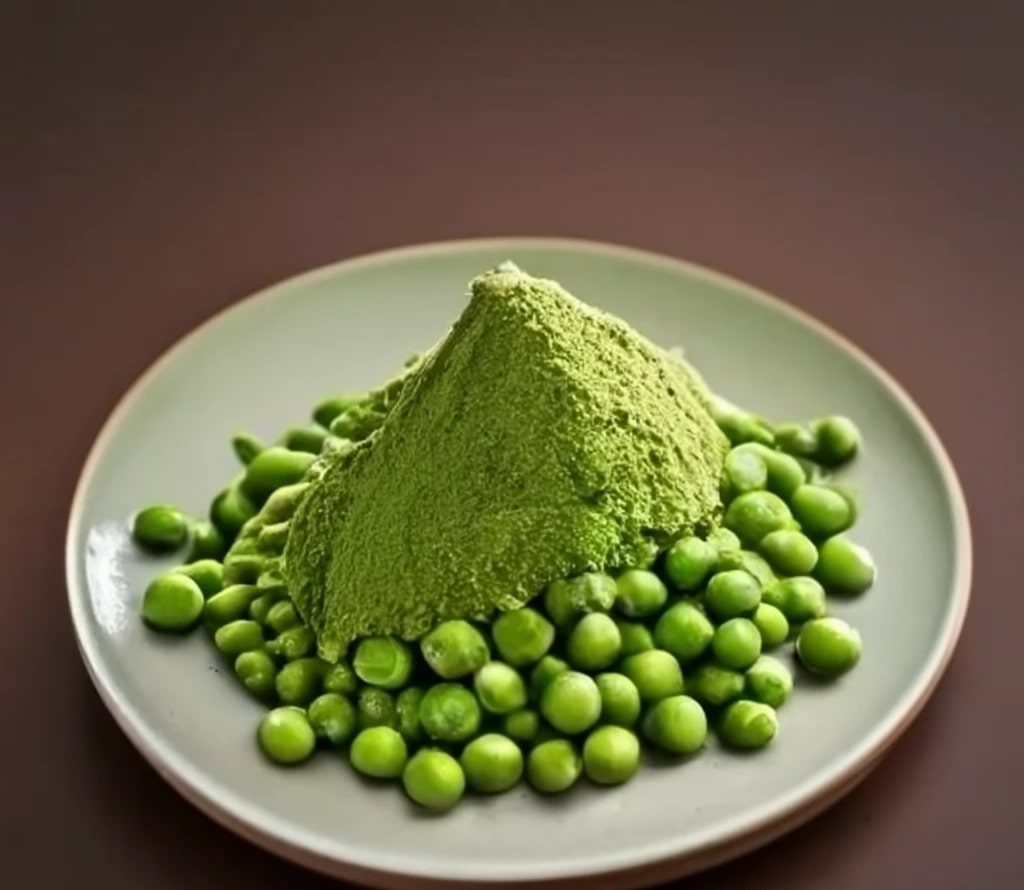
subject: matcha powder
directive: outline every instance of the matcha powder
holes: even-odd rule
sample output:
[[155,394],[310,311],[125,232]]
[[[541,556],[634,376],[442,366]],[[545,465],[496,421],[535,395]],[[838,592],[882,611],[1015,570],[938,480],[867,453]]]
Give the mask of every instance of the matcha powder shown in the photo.
[[409,374],[381,428],[353,449],[334,454],[293,517],[283,568],[295,605],[317,635],[322,656],[334,661],[357,636],[388,633],[412,641],[447,617],[480,617],[523,604],[552,580],[590,569],[648,564],[654,551],[683,534],[712,528],[720,508],[717,482],[727,443],[706,409],[706,392],[694,372],[621,321],[580,303],[554,282],[534,278],[507,264],[472,281],[470,304],[450,332]]

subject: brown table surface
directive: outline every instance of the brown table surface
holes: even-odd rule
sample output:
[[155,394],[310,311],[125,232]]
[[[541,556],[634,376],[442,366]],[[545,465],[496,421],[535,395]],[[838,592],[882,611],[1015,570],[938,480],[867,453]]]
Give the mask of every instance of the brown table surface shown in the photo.
[[63,538],[70,495],[88,446],[117,398],[149,362],[194,324],[249,292],[306,268],[385,246],[474,235],[559,234],[622,242],[687,257],[750,280],[813,312],[866,348],[899,378],[931,417],[960,471],[972,512],[976,555],[973,601],[959,651],[930,706],[866,783],[819,819],[767,848],[679,885],[695,888],[961,888],[1010,887],[1024,873],[1024,701],[1020,676],[1024,617],[1020,562],[1024,509],[1021,373],[1024,119],[1020,3],[465,2],[461,3],[5,3],[0,78],[8,94],[0,126],[0,380],[4,381],[0,465],[7,469],[0,549],[4,626],[0,639],[0,849],[11,887],[214,888],[329,887],[330,882],[272,858],[209,822],[162,783],[115,728],[80,665],[64,603]]

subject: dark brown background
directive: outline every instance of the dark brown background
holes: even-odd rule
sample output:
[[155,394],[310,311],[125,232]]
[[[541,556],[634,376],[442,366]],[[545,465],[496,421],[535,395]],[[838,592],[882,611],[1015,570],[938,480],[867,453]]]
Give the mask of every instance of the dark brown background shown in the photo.
[[787,297],[854,338],[900,378],[932,418],[960,470],[973,515],[976,550],[974,598],[959,652],[931,705],[868,782],[822,818],[761,852],[685,883],[686,888],[920,888],[1009,888],[1024,870],[1024,712],[1020,676],[1024,598],[1019,573],[1024,505],[1020,358],[1023,129],[1020,4],[970,3],[479,3],[4,3],[2,60],[0,314],[3,617],[0,639],[0,851],[9,885],[180,888],[328,887],[329,883],[273,859],[208,822],[159,780],[115,729],[79,664],[65,607],[61,546],[70,494],[86,450],[115,400],[149,362],[191,326],[248,292],[311,266],[388,245],[482,234],[565,234],[638,244],[719,267]]

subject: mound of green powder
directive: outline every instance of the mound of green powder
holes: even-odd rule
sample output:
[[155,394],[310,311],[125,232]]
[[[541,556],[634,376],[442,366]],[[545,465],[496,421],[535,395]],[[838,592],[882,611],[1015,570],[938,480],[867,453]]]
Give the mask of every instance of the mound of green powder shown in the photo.
[[284,574],[296,607],[316,633],[322,656],[333,661],[356,636],[385,633],[416,640],[443,618],[480,617],[523,604],[552,580],[585,570],[649,564],[654,552],[682,534],[710,529],[720,510],[718,479],[727,443],[707,411],[707,391],[687,365],[649,342],[622,321],[579,302],[554,282],[534,278],[506,264],[472,281],[470,304],[447,336],[408,373],[380,429],[355,447],[331,456],[294,515],[284,557]]

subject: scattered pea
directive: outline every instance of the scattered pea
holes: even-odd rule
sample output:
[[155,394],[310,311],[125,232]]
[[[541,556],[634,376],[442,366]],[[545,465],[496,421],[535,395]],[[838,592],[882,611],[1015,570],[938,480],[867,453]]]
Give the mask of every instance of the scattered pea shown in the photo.
[[764,463],[767,474],[767,489],[787,501],[797,487],[805,482],[807,477],[799,461],[791,455],[770,448],[764,445],[756,443],[742,445],[739,450],[750,451],[759,456]]
[[707,720],[703,708],[694,698],[686,695],[675,695],[663,699],[653,706],[644,718],[643,725],[643,733],[652,743],[662,750],[672,754],[683,755],[694,754],[703,747],[707,733]]
[[420,719],[424,730],[429,737],[439,742],[461,742],[471,738],[478,732],[481,721],[480,706],[472,692],[460,685],[452,683],[443,683],[431,687],[425,694],[420,706]]
[[553,678],[569,669],[568,663],[562,659],[552,655],[546,655],[534,666],[530,676],[530,697],[538,702],[544,690]]
[[247,466],[241,485],[242,491],[255,503],[263,503],[275,489],[300,482],[314,459],[313,455],[304,452],[294,451],[278,446],[271,446],[258,453]]
[[357,709],[360,728],[367,728],[377,726],[386,726],[398,729],[397,701],[394,695],[387,691],[376,687],[365,687],[360,690],[357,700]]
[[658,648],[622,659],[621,670],[636,686],[642,702],[654,702],[683,692],[683,676],[678,660],[668,652]]
[[348,743],[355,736],[358,726],[358,714],[356,709],[348,699],[336,693],[325,693],[314,699],[308,706],[308,719],[317,737],[336,747],[340,747]]
[[737,497],[729,505],[724,516],[724,524],[738,535],[745,546],[754,547],[770,532],[788,527],[793,518],[789,507],[779,496],[767,491],[752,491]]
[[793,494],[790,500],[793,514],[806,534],[819,539],[829,537],[847,529],[852,521],[852,511],[848,502],[839,492],[821,485],[806,484],[799,487]]
[[796,576],[778,581],[765,590],[765,601],[780,609],[791,624],[800,624],[808,620],[824,616],[826,609],[826,598],[824,589],[818,581],[811,577]]
[[258,727],[257,734],[258,745],[265,755],[273,762],[284,765],[298,764],[308,759],[314,752],[316,741],[316,736],[305,714],[299,707],[280,707],[269,711],[264,715]]
[[240,619],[223,625],[216,630],[214,636],[214,644],[222,654],[233,658],[245,652],[262,648],[264,640],[261,626],[257,622],[246,619]]
[[741,569],[734,569],[717,573],[710,579],[705,594],[705,602],[709,611],[718,619],[725,619],[754,613],[761,600],[761,586],[753,575]]
[[804,624],[797,639],[796,652],[802,664],[811,672],[826,676],[838,676],[853,667],[859,660],[861,652],[861,639],[859,633],[844,621],[833,617],[815,619]]
[[634,733],[620,726],[610,725],[598,727],[589,734],[583,746],[583,768],[588,778],[596,783],[604,785],[615,785],[624,783],[633,777],[639,767],[640,749],[639,741]]
[[473,673],[489,660],[489,651],[486,640],[478,630],[468,622],[463,620],[451,620],[439,624],[421,640],[421,652],[428,665],[443,679],[456,679]]
[[449,754],[441,750],[425,748],[414,754],[407,762],[402,773],[403,786],[410,799],[425,808],[437,811],[445,811],[456,805],[465,792],[466,777],[459,762]]
[[601,670],[611,665],[619,656],[621,649],[621,635],[613,619],[607,614],[594,612],[583,616],[572,630],[567,640],[566,649],[569,663],[576,668],[587,671]]
[[397,731],[387,726],[373,726],[361,730],[355,737],[350,747],[349,758],[352,765],[356,770],[364,775],[375,778],[396,778],[402,775],[406,765],[408,755],[405,741]]
[[549,620],[532,608],[522,608],[502,613],[492,625],[492,635],[496,648],[503,659],[511,665],[520,667],[532,664],[540,660],[549,650],[554,640],[555,629]]
[[818,446],[814,455],[815,459],[827,466],[835,466],[853,459],[860,446],[860,434],[855,424],[848,418],[840,416],[831,416],[818,421],[814,426]]
[[663,608],[668,598],[668,591],[661,579],[651,571],[639,569],[630,569],[618,575],[616,582],[617,596],[615,602],[618,609],[628,617],[645,617],[653,615]]
[[802,458],[812,458],[818,453],[818,439],[813,430],[805,425],[794,423],[788,423],[776,426],[776,445],[783,451],[795,457]]
[[776,576],[770,565],[758,552],[741,549],[739,550],[728,550],[720,553],[715,573],[723,573],[729,571],[742,570],[753,576],[762,588],[776,580]]
[[[596,682],[588,675],[575,671],[566,671],[556,675],[547,685],[541,696],[540,703],[541,714],[555,729],[567,735],[573,735],[584,732],[597,722],[601,714],[602,702]],[[632,656],[638,658],[643,656]]]
[[781,661],[770,656],[763,655],[746,671],[745,682],[745,695],[751,699],[768,705],[776,709],[782,706],[792,692],[793,680],[791,673]]
[[719,738],[728,746],[741,749],[754,749],[763,747],[773,740],[778,730],[778,722],[774,709],[765,703],[741,699],[729,705],[723,714],[718,727]]
[[854,543],[844,536],[835,536],[822,543],[816,575],[823,585],[831,592],[846,594],[859,594],[868,589],[874,582],[876,569],[873,559],[867,549]]
[[304,625],[296,625],[285,630],[267,644],[268,650],[273,654],[287,661],[292,661],[305,658],[314,652],[316,644],[315,635],[310,628]]
[[202,592],[197,582],[181,574],[171,573],[156,577],[146,588],[141,605],[141,616],[145,623],[155,630],[170,632],[183,632],[192,628],[198,621],[204,609],[204,601]]
[[715,630],[711,645],[716,659],[725,667],[742,670],[753,664],[761,654],[762,643],[760,635],[754,622],[746,618],[733,618],[723,623]]
[[420,708],[425,691],[418,687],[408,687],[398,694],[395,704],[396,708],[397,728],[408,744],[419,744],[423,734],[420,719]]
[[582,761],[574,745],[566,739],[554,739],[537,744],[531,751],[527,759],[527,778],[532,787],[541,793],[550,794],[558,793],[568,790],[578,779],[582,770]]
[[518,783],[524,771],[524,762],[521,750],[510,738],[496,733],[488,733],[473,740],[464,748],[460,759],[461,765],[470,786],[473,790],[483,793],[500,793],[508,790]]
[[339,662],[328,667],[323,678],[323,687],[325,692],[334,693],[350,697],[356,693],[358,686],[357,678],[351,667],[346,662]]
[[759,545],[760,551],[775,570],[785,575],[809,575],[818,561],[818,552],[813,542],[803,534],[794,530],[782,529],[770,533],[763,538]]
[[226,540],[233,540],[246,522],[257,513],[256,507],[240,487],[240,479],[237,479],[215,497],[210,508],[210,519]]
[[219,529],[210,520],[199,520],[192,525],[191,535],[191,544],[187,560],[192,563],[208,559],[221,561],[227,551],[228,545]]
[[408,683],[411,674],[413,661],[412,652],[406,644],[392,637],[370,637],[360,641],[353,658],[352,665],[357,675],[363,682],[390,690],[400,689]]
[[726,499],[731,499],[748,492],[766,489],[768,476],[766,463],[758,453],[748,448],[741,447],[732,449],[726,456],[723,471]]
[[[667,552],[664,559],[664,571],[670,582],[676,589],[688,592],[697,590],[703,584],[715,565],[717,558],[717,550],[708,542],[696,537],[685,537],[674,543]],[[740,546],[737,539],[736,547]]]
[[265,624],[276,634],[280,634],[300,624],[301,620],[293,603],[288,598],[276,602],[268,609]]
[[308,453],[314,455],[320,455],[324,442],[328,435],[328,429],[315,423],[301,426],[292,427],[286,430],[282,438],[282,445],[289,450]]
[[244,431],[240,431],[232,436],[231,443],[232,449],[242,465],[247,466],[262,451],[266,448],[266,444],[256,436]]
[[758,607],[752,619],[760,634],[764,648],[770,649],[781,645],[789,638],[789,623],[785,615],[779,608],[766,602],[762,602]]
[[600,572],[588,572],[568,579],[560,579],[549,584],[546,590],[544,604],[545,610],[557,628],[566,628],[579,613],[600,612],[610,612],[617,595],[616,581],[610,576]]
[[334,419],[359,403],[363,397],[347,394],[328,397],[317,404],[312,413],[313,420],[322,427],[329,428]]
[[701,656],[710,644],[714,633],[714,628],[711,622],[703,612],[691,602],[681,601],[672,606],[662,614],[655,627],[654,638],[658,648],[669,652],[683,665]]
[[234,664],[234,672],[240,681],[248,691],[258,698],[265,699],[271,696],[275,691],[275,685],[277,669],[273,660],[265,651],[257,649],[250,651],[244,651],[236,657]]
[[651,631],[644,624],[616,619],[615,623],[619,631],[621,643],[620,650],[620,655],[624,657],[654,648],[655,644]]
[[534,710],[526,708],[511,713],[505,716],[502,726],[504,734],[518,743],[525,745],[534,741],[540,728],[540,718],[538,713]]
[[524,707],[527,701],[527,692],[525,682],[519,673],[511,666],[502,662],[490,661],[479,669],[474,676],[474,689],[484,709],[493,714],[506,714]]
[[623,674],[612,672],[597,674],[596,681],[601,700],[601,709],[600,718],[603,722],[628,728],[634,726],[638,719],[641,711],[640,695],[635,683]]
[[316,658],[302,658],[286,663],[278,673],[275,680],[275,689],[280,700],[287,705],[305,706],[319,694],[324,670],[324,663]]
[[144,509],[135,514],[132,524],[132,533],[136,541],[146,549],[156,552],[170,551],[182,546],[186,540],[188,532],[188,523],[184,515],[177,508],[167,505],[155,505]]
[[688,692],[697,700],[711,707],[719,707],[737,698],[743,693],[745,680],[742,673],[711,663],[704,663],[688,674],[686,687]]

